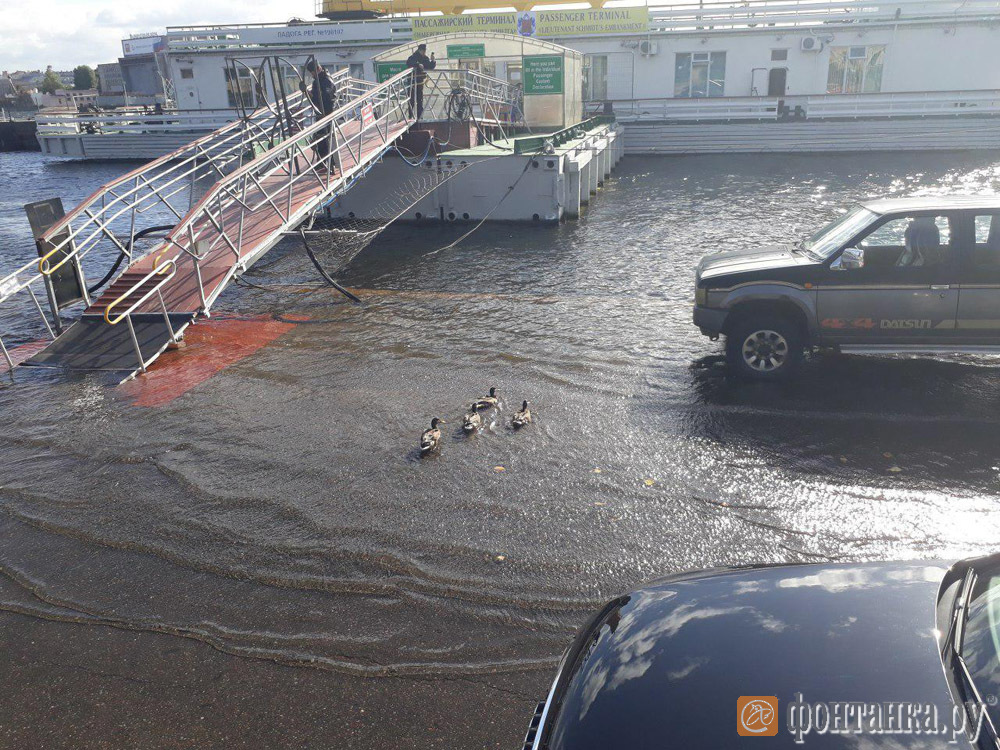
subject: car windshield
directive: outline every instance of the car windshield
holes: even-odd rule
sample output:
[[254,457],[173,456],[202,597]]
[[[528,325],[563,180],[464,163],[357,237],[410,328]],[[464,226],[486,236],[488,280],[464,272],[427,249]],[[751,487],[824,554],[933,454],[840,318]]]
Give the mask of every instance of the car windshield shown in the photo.
[[808,239],[801,243],[800,248],[818,259],[826,259],[852,237],[875,219],[877,215],[862,207],[857,207],[817,232]]
[[[969,601],[961,649],[961,653],[980,695],[1000,695],[1000,563],[982,568],[976,568],[977,577]],[[995,725],[1000,719],[997,705],[986,705]]]

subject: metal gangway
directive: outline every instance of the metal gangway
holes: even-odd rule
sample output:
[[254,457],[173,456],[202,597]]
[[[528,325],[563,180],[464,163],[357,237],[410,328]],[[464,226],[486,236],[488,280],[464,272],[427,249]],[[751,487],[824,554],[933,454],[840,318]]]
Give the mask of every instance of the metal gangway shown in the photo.
[[[0,353],[13,373],[15,365],[126,372],[128,377],[145,370],[165,349],[180,341],[184,329],[200,315],[206,315],[229,282],[362,177],[416,122],[410,104],[413,71],[407,70],[380,84],[337,75],[338,105],[329,115],[318,113],[304,91],[280,92],[280,98],[186,146],[108,183],[63,217],[58,206],[44,206],[52,216],[37,241],[41,257],[0,279],[0,303],[15,297],[31,300],[52,340],[43,350],[23,360],[13,355],[0,337]],[[497,125],[501,122],[499,83],[468,71],[445,71],[427,78],[440,93],[461,91],[468,110]],[[86,269],[101,261],[108,263],[109,250],[118,256],[111,270],[97,283],[89,283]],[[79,319],[62,332],[58,310],[78,303],[85,308]],[[155,231],[165,232],[145,254],[138,249],[137,241]],[[54,313],[50,325],[39,298],[47,299]],[[142,226],[157,215],[166,217],[157,226]],[[112,281],[119,263],[127,259],[127,268]]]

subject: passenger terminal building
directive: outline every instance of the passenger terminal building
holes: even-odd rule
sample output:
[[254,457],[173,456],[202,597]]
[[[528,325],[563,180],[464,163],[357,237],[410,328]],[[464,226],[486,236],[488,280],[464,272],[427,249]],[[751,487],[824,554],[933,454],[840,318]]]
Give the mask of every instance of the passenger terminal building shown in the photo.
[[[585,53],[584,95],[588,100],[810,96],[874,93],[936,93],[1000,88],[1000,6],[993,0],[896,0],[892,2],[765,2],[503,13],[486,12],[307,23],[171,28],[166,36],[170,71],[181,109],[233,107],[234,85],[225,79],[225,56],[265,49],[270,53],[313,53],[331,69],[350,68],[373,77],[371,56],[403,42],[439,33],[486,31],[514,33],[548,39]],[[482,71],[515,80],[519,71]],[[328,0],[325,9],[361,4]],[[476,68],[476,59],[465,59],[461,65]]]
[[[628,152],[676,152],[1000,147],[1000,5],[994,0],[759,0],[655,6],[620,6],[613,0],[603,8],[535,10],[515,2],[516,12],[497,12],[484,7],[490,0],[466,0],[460,13],[453,0],[442,0],[417,14],[404,0],[323,0],[316,14],[337,20],[168,28],[163,59],[178,110],[220,112],[255,103],[248,72],[231,73],[226,59],[279,54],[297,66],[311,53],[330,70],[349,69],[352,76],[376,81],[383,75],[372,58],[393,47],[444,33],[500,32],[548,40],[582,53],[581,93],[585,111],[613,112],[625,126]],[[444,62],[518,83],[521,67],[478,58],[475,45],[457,46]]]

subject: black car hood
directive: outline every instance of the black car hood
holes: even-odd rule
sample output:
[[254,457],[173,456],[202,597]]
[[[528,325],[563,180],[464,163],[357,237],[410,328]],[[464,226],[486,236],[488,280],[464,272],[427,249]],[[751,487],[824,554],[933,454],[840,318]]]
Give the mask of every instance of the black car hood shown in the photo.
[[698,279],[708,279],[724,275],[771,270],[781,268],[817,265],[817,261],[802,253],[793,252],[794,245],[774,245],[751,250],[719,253],[703,257],[697,268]]
[[[579,750],[618,748],[724,748],[747,742],[737,735],[737,699],[741,696],[777,696],[779,735],[756,741],[755,747],[799,747],[787,729],[787,705],[801,692],[803,701],[907,701],[937,704],[943,721],[950,723],[952,704],[935,636],[935,609],[939,584],[948,567],[936,562],[759,568],[669,579],[631,593],[583,643],[579,658],[567,661],[567,673],[550,710],[546,749]],[[857,735],[807,735],[806,747],[857,747]],[[946,747],[946,738],[899,736],[868,739],[894,741],[892,747]]]

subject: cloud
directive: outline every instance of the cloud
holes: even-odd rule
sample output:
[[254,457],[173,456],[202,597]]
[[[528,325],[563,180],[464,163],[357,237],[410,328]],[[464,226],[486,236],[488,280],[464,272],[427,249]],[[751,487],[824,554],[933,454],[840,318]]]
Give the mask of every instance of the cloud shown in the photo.
[[294,16],[309,19],[314,17],[314,0],[260,0],[250,3],[234,0],[179,0],[160,4],[106,0],[14,0],[13,7],[4,12],[4,23],[0,25],[0,70],[43,69],[50,64],[57,69],[69,69],[80,64],[94,65],[117,60],[122,54],[120,41],[133,33],[164,31],[166,26],[234,23],[283,22]]

